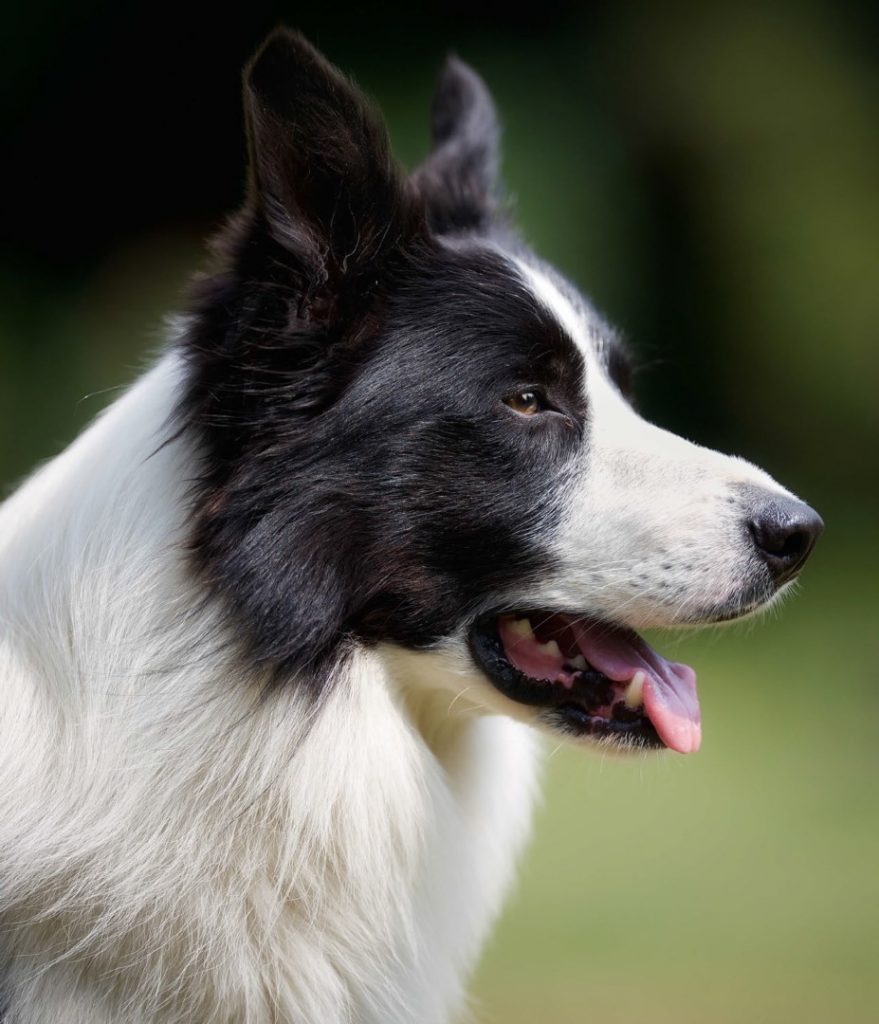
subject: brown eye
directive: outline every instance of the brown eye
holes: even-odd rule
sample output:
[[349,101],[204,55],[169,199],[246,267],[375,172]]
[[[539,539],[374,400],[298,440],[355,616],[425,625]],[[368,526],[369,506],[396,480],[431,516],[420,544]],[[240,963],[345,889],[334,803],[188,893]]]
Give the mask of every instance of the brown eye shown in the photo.
[[545,409],[546,405],[539,392],[532,390],[522,390],[506,397],[503,402],[516,412],[522,415],[529,416],[537,414]]

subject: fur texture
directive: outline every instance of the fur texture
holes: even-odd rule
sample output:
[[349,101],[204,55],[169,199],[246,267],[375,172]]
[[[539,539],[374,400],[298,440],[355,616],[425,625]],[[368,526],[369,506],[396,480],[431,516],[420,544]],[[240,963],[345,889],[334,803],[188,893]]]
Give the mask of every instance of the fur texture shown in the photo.
[[526,249],[507,222],[497,176],[498,127],[489,94],[474,72],[452,59],[441,77],[434,106],[434,151],[409,179],[392,162],[382,120],[355,87],[296,34],[281,30],[268,40],[244,76],[251,172],[245,205],[225,228],[161,359],[69,449],[34,475],[0,509],[0,978],[9,1024],[443,1024],[465,1013],[465,982],[507,889],[529,826],[538,762],[534,730],[567,733],[557,719],[504,695],[471,656],[472,631],[485,615],[532,607],[585,613],[628,627],[709,621],[740,614],[773,597],[780,585],[746,525],[761,502],[794,500],[757,468],[687,443],[642,421],[628,405],[628,363],[617,336],[574,289]]

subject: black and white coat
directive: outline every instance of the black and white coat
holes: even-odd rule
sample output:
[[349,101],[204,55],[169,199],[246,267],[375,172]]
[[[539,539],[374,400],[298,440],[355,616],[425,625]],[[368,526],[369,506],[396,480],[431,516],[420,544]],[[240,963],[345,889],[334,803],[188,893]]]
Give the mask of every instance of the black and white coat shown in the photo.
[[248,200],[219,236],[210,269],[195,283],[190,308],[171,325],[168,349],[148,372],[66,451],[37,472],[0,509],[0,980],[10,1024],[444,1024],[466,1013],[465,983],[512,879],[537,791],[538,731],[570,736],[565,722],[495,686],[473,655],[473,623],[504,608],[575,610],[632,628],[727,619],[766,603],[782,584],[744,525],[760,502],[791,508],[793,499],[758,468],[686,442],[641,420],[628,403],[628,366],[617,337],[580,295],[515,237],[497,193],[497,123],[488,93],[472,71],[452,59],[441,77],[434,108],[435,149],[409,179],[391,161],[383,123],[357,90],[297,35],[279,30],[254,59],[244,80],[251,160]]

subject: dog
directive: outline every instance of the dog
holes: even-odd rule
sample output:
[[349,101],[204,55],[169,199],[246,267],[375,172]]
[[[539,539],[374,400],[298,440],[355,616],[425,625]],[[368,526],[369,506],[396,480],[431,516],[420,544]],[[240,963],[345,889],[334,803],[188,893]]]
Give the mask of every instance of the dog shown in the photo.
[[817,514],[754,465],[695,445],[644,421],[631,406],[631,367],[621,339],[572,285],[530,251],[514,230],[498,181],[498,117],[482,79],[456,58],[444,65],[432,106],[433,150],[409,177],[393,162],[383,121],[361,92],[296,32],[278,28],[252,59],[243,77],[250,169],[244,205],[223,228],[157,363],[62,454],[39,470],[0,508],[0,982],[8,1024],[444,1024],[466,1015],[466,981],[513,877],[538,788],[540,733],[608,751],[697,750],[701,725],[693,670],[665,660],[636,630],[732,620],[769,605],[798,574],[823,526]]

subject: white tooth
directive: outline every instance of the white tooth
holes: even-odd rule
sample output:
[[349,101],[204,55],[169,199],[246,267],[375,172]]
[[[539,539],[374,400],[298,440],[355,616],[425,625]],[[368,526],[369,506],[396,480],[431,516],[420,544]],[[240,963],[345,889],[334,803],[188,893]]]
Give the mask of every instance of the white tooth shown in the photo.
[[643,704],[643,688],[646,676],[642,670],[638,670],[630,682],[624,694],[624,701],[627,707],[631,709],[639,707]]
[[513,620],[510,624],[508,628],[513,635],[523,638],[529,638],[533,636],[533,631],[530,622],[531,621],[527,618]]
[[579,654],[568,663],[574,668],[583,671],[587,670],[588,664],[585,658],[582,654]]
[[546,643],[539,645],[539,649],[543,652],[554,657],[561,657],[561,652],[557,642],[555,640],[551,640]]

